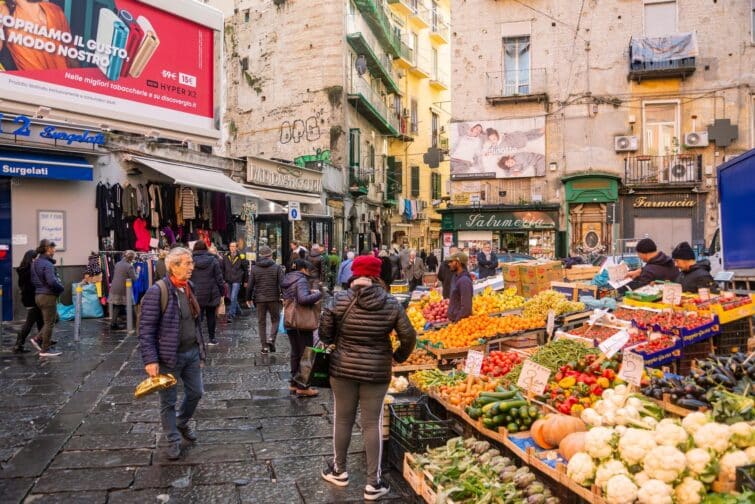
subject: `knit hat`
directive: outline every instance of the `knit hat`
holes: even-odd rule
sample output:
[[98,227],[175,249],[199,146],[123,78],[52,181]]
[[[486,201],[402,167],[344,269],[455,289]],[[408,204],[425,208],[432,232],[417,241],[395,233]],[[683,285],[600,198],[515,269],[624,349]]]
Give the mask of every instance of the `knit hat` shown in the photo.
[[448,256],[445,260],[445,262],[457,261],[461,263],[463,266],[467,266],[468,262],[468,255],[463,252],[460,251],[455,253]]
[[648,238],[643,239],[639,240],[636,246],[636,251],[639,253],[651,253],[657,251],[657,247],[654,241]]
[[272,251],[270,247],[266,246],[262,246],[259,250],[259,255],[262,257],[271,257],[272,255]]
[[672,259],[691,260],[695,260],[695,256],[694,252],[692,248],[688,242],[682,242],[678,244],[672,252]]
[[353,260],[352,267],[352,275],[355,277],[365,276],[370,277],[379,277],[381,272],[382,261],[373,255],[360,255]]

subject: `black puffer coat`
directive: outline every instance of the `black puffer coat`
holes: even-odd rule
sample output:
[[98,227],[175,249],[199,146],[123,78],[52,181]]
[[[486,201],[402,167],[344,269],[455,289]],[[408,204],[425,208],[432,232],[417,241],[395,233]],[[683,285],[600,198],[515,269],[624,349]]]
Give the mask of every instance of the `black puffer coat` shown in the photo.
[[706,258],[692,265],[688,271],[681,273],[680,282],[682,284],[684,292],[697,293],[699,288],[707,288],[713,293],[717,293],[719,289],[717,284],[710,273],[711,269],[710,263]]
[[198,251],[193,253],[194,269],[191,277],[194,288],[194,293],[200,307],[211,306],[217,306],[222,295],[225,291],[225,285],[219,261],[215,256],[206,251]]
[[318,302],[322,298],[322,294],[319,290],[311,291],[309,281],[311,278],[300,271],[293,271],[286,274],[284,278],[281,286],[283,290],[283,299],[295,299],[298,304],[306,306],[312,305]]
[[[352,287],[347,291],[336,293],[330,304],[323,310],[319,330],[319,338],[326,344],[336,343],[336,349],[330,356],[330,375],[334,377],[353,380],[364,383],[390,383],[392,359],[400,363],[406,360],[414,349],[416,342],[416,334],[402,306],[379,285]],[[393,353],[389,334],[395,329],[401,346]],[[356,295],[357,299],[344,321],[340,321]],[[336,325],[340,326],[339,334],[336,334]]]
[[283,268],[277,264],[268,256],[257,261],[251,270],[248,287],[248,298],[256,303],[267,302],[279,302],[281,298],[281,286],[284,276]]
[[634,290],[656,281],[664,281],[679,282],[680,272],[676,267],[673,260],[662,252],[658,252],[657,255],[650,259],[642,269],[639,277],[628,284],[628,287]]
[[31,280],[31,262],[27,265],[17,267],[18,279],[18,287],[20,288],[22,295],[22,303],[24,307],[30,308],[36,306],[35,299],[35,288]]
[[312,251],[307,259],[312,265],[312,269],[311,273],[313,278],[318,279],[323,282],[325,278],[325,268],[322,254],[319,250],[317,251]]

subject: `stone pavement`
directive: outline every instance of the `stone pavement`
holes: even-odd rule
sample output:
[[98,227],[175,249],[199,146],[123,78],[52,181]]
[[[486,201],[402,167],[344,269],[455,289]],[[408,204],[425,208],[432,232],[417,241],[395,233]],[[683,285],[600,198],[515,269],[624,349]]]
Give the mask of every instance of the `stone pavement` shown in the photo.
[[[159,414],[157,395],[138,400],[133,399],[134,386],[145,378],[135,336],[111,331],[105,320],[84,320],[81,342],[73,342],[72,323],[61,322],[54,333],[63,356],[52,359],[40,359],[35,352],[19,356],[11,353],[16,334],[6,325],[0,360],[0,502],[51,503],[138,503],[161,502],[201,503],[302,503],[362,502],[365,463],[362,439],[358,426],[352,439],[349,462],[350,486],[338,489],[318,477],[324,457],[332,453],[332,397],[328,389],[315,398],[299,399],[288,394],[288,340],[279,335],[277,354],[261,355],[253,314],[229,325],[219,323],[219,346],[211,347],[204,373],[205,393],[195,416],[199,442],[184,446],[181,460],[169,463],[158,450]],[[394,489],[385,501],[410,502],[414,499],[398,472],[388,470],[385,460],[383,477]]]

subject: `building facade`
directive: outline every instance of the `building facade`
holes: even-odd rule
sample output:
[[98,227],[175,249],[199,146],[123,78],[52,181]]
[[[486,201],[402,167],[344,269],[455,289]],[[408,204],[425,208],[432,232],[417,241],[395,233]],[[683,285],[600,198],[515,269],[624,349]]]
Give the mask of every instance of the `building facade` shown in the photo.
[[[753,4],[748,0],[727,3],[696,0],[655,0],[586,2],[581,7],[567,2],[454,0],[452,48],[451,203],[443,212],[448,241],[492,240],[496,245],[535,255],[558,256],[625,251],[640,237],[651,236],[667,254],[674,245],[685,240],[702,249],[717,228],[716,166],[753,146],[755,129]],[[525,225],[526,220],[490,218],[496,213],[539,211],[553,207],[560,208],[554,229],[545,233]],[[456,214],[480,214],[481,227],[450,228]],[[727,26],[726,36],[721,36],[721,26]]]
[[[227,151],[231,156],[249,158],[250,166],[262,164],[264,159],[276,165],[276,172],[308,180],[320,172],[320,189],[317,193],[266,184],[249,179],[251,190],[263,191],[277,202],[296,201],[302,205],[302,219],[313,223],[298,227],[282,221],[272,234],[283,237],[283,227],[291,226],[286,235],[310,244],[325,239],[324,246],[362,250],[389,244],[397,230],[411,229],[410,219],[402,217],[398,205],[403,193],[410,190],[411,166],[423,166],[421,149],[431,144],[432,108],[443,106],[448,71],[432,66],[431,32],[446,63],[448,34],[445,14],[436,11],[435,26],[431,17],[423,16],[424,28],[414,27],[415,33],[422,33],[423,78],[401,65],[419,64],[410,57],[407,42],[411,32],[406,11],[403,15],[385,0],[331,0],[318,3],[317,9],[303,1],[242,0],[237,3],[234,15],[226,20],[228,119]],[[426,177],[425,190],[430,197],[430,171],[425,167],[420,176]],[[420,124],[425,138],[408,148],[420,134]],[[318,223],[329,229],[325,236],[319,233]],[[429,217],[417,220],[429,228]],[[412,124],[412,103],[417,103]],[[440,138],[441,119],[436,128]]]

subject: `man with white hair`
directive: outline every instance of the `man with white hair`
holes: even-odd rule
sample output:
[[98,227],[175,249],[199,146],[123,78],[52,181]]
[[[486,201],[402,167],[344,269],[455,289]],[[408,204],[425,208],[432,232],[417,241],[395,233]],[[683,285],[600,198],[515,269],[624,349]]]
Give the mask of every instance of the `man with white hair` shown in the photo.
[[127,324],[120,325],[119,321],[126,318],[127,293],[126,280],[136,281],[136,274],[133,265],[136,255],[135,251],[127,250],[121,259],[115,266],[109,294],[109,301],[113,308],[113,312],[111,315],[111,329],[115,330],[124,329]]
[[171,373],[183,383],[184,395],[180,408],[176,412],[177,386],[159,391],[162,429],[167,443],[166,455],[171,461],[180,458],[180,443],[181,437],[191,442],[197,441],[197,434],[188,424],[203,394],[202,371],[206,354],[205,344],[200,325],[200,307],[195,297],[190,279],[194,266],[192,255],[188,249],[178,247],[171,250],[166,257],[167,276],[151,286],[143,297],[139,333],[139,347],[146,372],[151,378],[161,373]]

